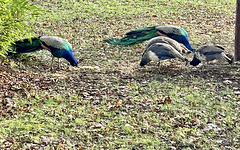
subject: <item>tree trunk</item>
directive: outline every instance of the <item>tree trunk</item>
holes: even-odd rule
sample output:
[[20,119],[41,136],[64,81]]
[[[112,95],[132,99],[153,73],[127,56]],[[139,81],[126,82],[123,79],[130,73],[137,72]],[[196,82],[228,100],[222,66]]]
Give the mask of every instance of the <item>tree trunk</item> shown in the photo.
[[236,17],[235,32],[235,61],[239,61],[240,59],[240,0],[237,0],[236,3]]

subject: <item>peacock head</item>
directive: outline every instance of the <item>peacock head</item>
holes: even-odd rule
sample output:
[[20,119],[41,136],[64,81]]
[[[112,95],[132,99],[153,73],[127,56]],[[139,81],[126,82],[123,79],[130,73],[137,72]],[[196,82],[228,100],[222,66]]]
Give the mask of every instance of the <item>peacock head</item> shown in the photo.
[[63,59],[64,58],[73,66],[77,66],[78,62],[76,58],[74,56],[72,52],[73,51],[65,51],[67,52],[63,55]]
[[78,62],[77,60],[76,62],[69,63],[73,66],[77,66]]

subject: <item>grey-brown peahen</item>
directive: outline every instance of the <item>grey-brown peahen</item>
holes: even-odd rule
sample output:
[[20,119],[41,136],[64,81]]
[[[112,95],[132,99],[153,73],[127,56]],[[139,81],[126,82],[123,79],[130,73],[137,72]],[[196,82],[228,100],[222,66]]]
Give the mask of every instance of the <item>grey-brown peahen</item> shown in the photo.
[[177,42],[177,41],[167,37],[163,36],[158,36],[156,37],[155,37],[151,39],[147,42],[145,50],[149,48],[152,44],[157,43],[165,43],[171,45],[173,47],[182,54],[183,53],[187,53],[185,52],[189,50],[183,45]]
[[157,37],[150,40],[146,46],[146,48],[142,56],[142,57],[141,61],[139,65],[142,67],[151,61],[158,61],[168,59],[178,58],[186,63],[187,66],[189,63],[188,59],[185,58],[181,53],[184,48],[176,41],[167,37],[163,37],[163,36],[161,37]]
[[203,62],[205,64],[206,61],[208,63],[209,61],[216,60],[224,60],[228,62],[230,65],[233,61],[224,53],[224,48],[220,46],[216,45],[204,45],[198,48],[197,49],[194,53],[194,55],[193,59],[190,63],[191,65],[196,66],[200,63]]

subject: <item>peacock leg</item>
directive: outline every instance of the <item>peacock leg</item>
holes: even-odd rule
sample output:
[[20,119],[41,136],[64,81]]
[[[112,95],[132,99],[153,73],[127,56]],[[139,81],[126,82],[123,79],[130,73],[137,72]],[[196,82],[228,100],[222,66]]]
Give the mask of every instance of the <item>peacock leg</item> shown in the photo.
[[158,64],[158,69],[160,69],[161,65],[160,61],[158,61],[157,66]]
[[58,58],[58,69],[60,69],[60,58]]
[[52,56],[51,69],[52,71],[53,69],[53,64],[54,56]]
[[161,64],[159,60],[157,64],[158,65],[158,69],[157,69],[160,75],[161,72],[160,69],[161,68]]

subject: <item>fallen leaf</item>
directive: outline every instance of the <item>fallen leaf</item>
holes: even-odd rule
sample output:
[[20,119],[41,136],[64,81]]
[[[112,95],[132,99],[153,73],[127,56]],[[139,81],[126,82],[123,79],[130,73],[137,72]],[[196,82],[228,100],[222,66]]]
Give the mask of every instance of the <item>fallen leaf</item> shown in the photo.
[[116,105],[118,107],[122,105],[122,100],[119,100]]

